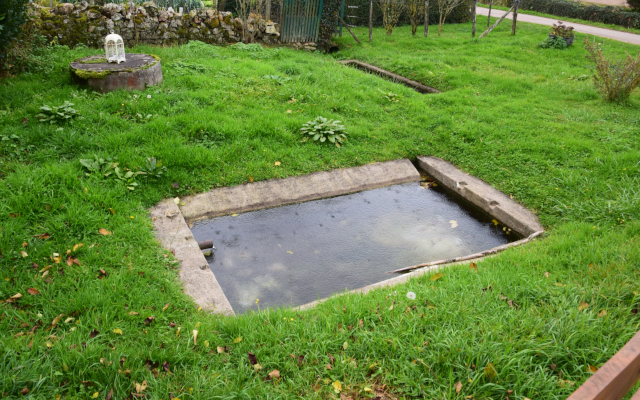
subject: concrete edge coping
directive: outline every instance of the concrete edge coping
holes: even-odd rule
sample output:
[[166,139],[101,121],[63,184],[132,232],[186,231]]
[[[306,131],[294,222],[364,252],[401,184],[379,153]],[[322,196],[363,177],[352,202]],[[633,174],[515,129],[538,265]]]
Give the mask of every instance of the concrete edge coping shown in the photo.
[[348,194],[398,184],[417,181],[421,179],[420,175],[409,159],[401,159],[381,163],[377,163],[356,167],[317,172],[306,175],[244,184],[232,187],[217,188],[205,193],[183,198],[184,205],[180,207],[185,219],[190,222],[202,219],[244,212]]
[[426,175],[432,178],[447,189],[494,218],[524,238],[544,229],[538,220],[537,216],[502,192],[494,188],[485,182],[462,171],[450,163],[437,157],[427,157],[421,156],[416,159],[417,168]]
[[[211,312],[234,315],[232,308],[203,255],[185,220],[195,220],[336,196],[392,185],[421,180],[421,175],[409,160],[402,159],[352,168],[318,172],[307,175],[246,184],[228,188],[218,188],[205,193],[185,198],[181,211],[172,199],[164,200],[150,210],[158,240],[164,247],[174,252],[181,265],[180,276],[186,291],[198,305]],[[499,246],[481,253],[447,260],[442,260],[407,268],[411,272],[367,286],[338,294],[293,308],[299,310],[309,309],[331,298],[356,293],[366,293],[372,290],[404,283],[413,278],[450,266],[481,260],[507,248],[523,244],[542,234],[544,230],[535,215],[519,204],[481,180],[463,172],[451,164],[437,157],[417,157],[418,169],[460,197],[498,220],[525,238],[507,245]]]
[[173,252],[180,263],[180,269],[179,273],[185,292],[202,308],[213,313],[233,315],[234,311],[222,289],[210,268],[180,210],[172,199],[164,199],[149,211],[155,228],[155,235],[163,247]]
[[356,60],[343,60],[338,62],[344,65],[354,65],[358,68],[399,82],[423,94],[432,93],[430,94],[441,93],[440,91],[434,88],[386,70],[367,63]]

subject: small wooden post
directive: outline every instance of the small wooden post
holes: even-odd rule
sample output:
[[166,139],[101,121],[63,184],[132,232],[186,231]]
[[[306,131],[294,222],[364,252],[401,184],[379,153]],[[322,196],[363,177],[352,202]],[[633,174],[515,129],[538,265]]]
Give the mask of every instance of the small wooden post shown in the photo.
[[267,21],[270,21],[271,19],[271,0],[266,0],[266,4],[265,17]]
[[344,21],[342,18],[338,17],[339,20],[345,27],[355,40],[357,43],[362,44],[361,42],[351,30],[347,23],[345,22]]
[[520,0],[515,0],[514,3],[513,19],[512,26],[512,35],[514,35],[516,34],[516,30],[518,11],[518,7]]
[[372,42],[372,26],[373,8],[373,0],[370,0],[369,20],[369,42]]
[[473,7],[473,12],[472,16],[473,20],[472,29],[472,37],[475,37],[476,31],[477,14],[476,12],[477,4],[477,0],[474,0]]
[[[482,38],[486,36],[505,18],[508,14],[512,12],[515,6],[515,3],[509,10],[489,28],[479,37]],[[515,0],[517,1],[519,0]]]
[[491,13],[493,0],[490,0],[488,16],[487,20],[487,24],[485,29],[489,28]]
[[343,0],[341,4],[341,8],[340,15],[339,20],[340,18],[339,33],[339,37],[342,37],[342,28],[345,23],[343,22],[345,5],[346,0]]
[[429,29],[428,24],[429,26],[429,0],[425,0],[425,11],[424,30],[424,37],[428,37]]

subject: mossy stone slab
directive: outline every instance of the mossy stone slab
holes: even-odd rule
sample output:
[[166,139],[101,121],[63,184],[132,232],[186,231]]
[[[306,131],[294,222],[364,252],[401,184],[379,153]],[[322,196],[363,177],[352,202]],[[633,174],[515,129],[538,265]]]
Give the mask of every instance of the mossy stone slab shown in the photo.
[[143,91],[147,86],[152,86],[160,84],[163,78],[160,58],[154,55],[140,54],[126,54],[126,61],[119,64],[106,62],[104,55],[96,55],[87,57],[73,61],[70,65],[70,69],[73,80],[78,84],[88,86],[100,92],[104,93],[123,89],[128,91],[137,90]]

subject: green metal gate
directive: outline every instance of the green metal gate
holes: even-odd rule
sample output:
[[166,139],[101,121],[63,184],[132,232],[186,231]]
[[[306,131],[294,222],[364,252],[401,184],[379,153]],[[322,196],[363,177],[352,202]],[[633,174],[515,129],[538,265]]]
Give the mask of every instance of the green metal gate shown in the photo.
[[322,10],[323,0],[283,0],[283,5],[281,17],[282,23],[281,32],[281,42],[316,42],[318,37],[319,27]]

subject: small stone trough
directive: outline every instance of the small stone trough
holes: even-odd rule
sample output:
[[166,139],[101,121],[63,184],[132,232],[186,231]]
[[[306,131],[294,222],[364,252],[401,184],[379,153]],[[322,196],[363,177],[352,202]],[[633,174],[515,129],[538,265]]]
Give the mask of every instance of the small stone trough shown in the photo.
[[[164,200],[150,210],[157,236],[163,247],[172,251],[181,264],[180,275],[186,291],[198,305],[214,313],[234,314],[234,310],[187,223],[220,216],[234,216],[240,213],[361,192],[395,185],[412,183],[418,187],[417,182],[427,176],[452,195],[458,196],[464,201],[479,209],[524,239],[465,256],[416,265],[391,272],[408,272],[394,278],[384,280],[356,289],[351,292],[366,292],[375,288],[398,284],[417,276],[456,262],[483,257],[516,245],[524,244],[543,233],[543,228],[535,215],[503,193],[493,188],[484,182],[461,171],[449,163],[436,157],[418,157],[413,164],[410,160],[398,160],[350,168],[319,172],[304,176],[250,183],[233,187],[214,189],[208,192],[180,199],[180,207],[171,199]],[[301,309],[312,307],[324,299],[296,307]],[[391,234],[396,239],[398,234]]]
[[119,64],[107,62],[104,55],[95,55],[73,61],[70,65],[70,71],[74,82],[80,85],[87,86],[97,91],[104,93],[123,89],[129,91],[137,90],[142,91],[148,86],[154,86],[160,84],[163,78],[160,58],[154,55],[128,53],[126,57],[126,61]]
[[395,82],[399,82],[423,94],[441,93],[437,89],[423,84],[386,70],[357,60],[341,60],[340,63],[344,65],[352,65],[359,69],[381,76]]

